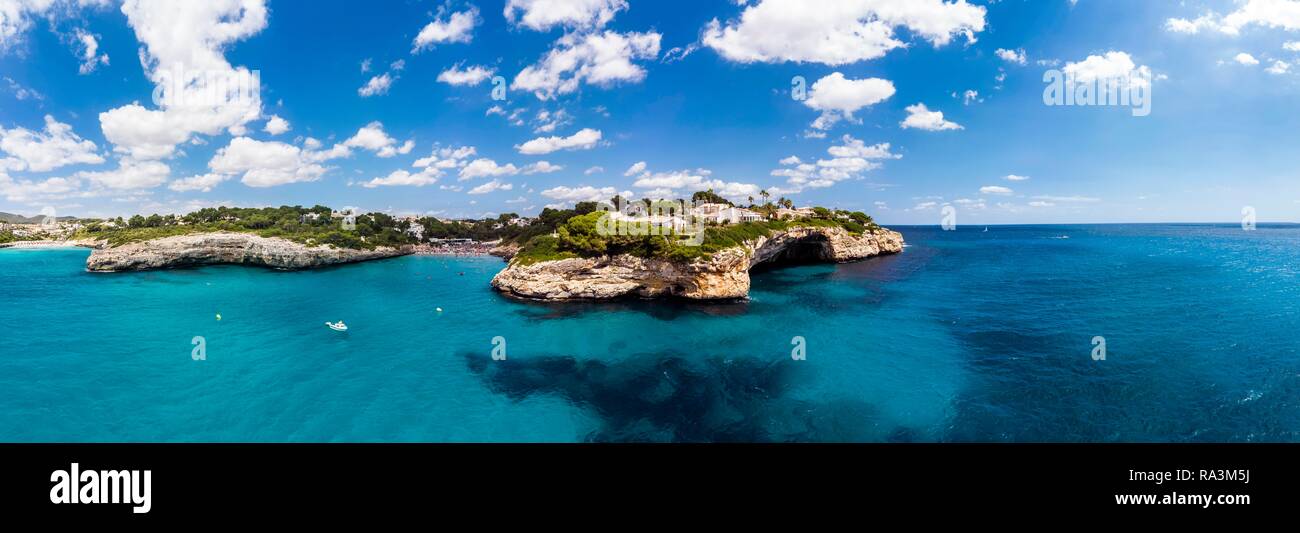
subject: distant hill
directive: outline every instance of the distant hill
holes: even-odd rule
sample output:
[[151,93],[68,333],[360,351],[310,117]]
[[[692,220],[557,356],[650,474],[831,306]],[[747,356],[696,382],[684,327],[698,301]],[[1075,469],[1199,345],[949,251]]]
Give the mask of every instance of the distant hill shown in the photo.
[[[26,217],[21,215],[3,212],[0,212],[0,222],[15,224],[40,224],[44,217],[40,216]],[[78,217],[66,216],[61,217],[57,217],[57,220],[64,221],[76,220]]]

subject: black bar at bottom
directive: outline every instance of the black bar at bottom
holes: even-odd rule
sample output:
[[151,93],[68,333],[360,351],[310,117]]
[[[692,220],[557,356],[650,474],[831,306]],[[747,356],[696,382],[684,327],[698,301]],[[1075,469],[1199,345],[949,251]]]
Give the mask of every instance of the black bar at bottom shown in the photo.
[[[500,512],[523,505],[629,508],[674,501],[674,512],[699,504],[717,506],[722,499],[746,502],[745,508],[784,512],[808,505],[824,508],[847,504],[848,509],[1013,511],[1027,509],[1087,514],[1110,513],[1199,516],[1290,511],[1298,491],[1292,481],[1300,468],[1291,445],[695,445],[214,444],[0,444],[0,508],[6,517],[26,515],[132,521],[177,518],[315,514],[316,518],[341,515],[396,516],[436,511],[444,516]],[[68,493],[58,491],[56,471],[70,472],[75,462],[79,473],[113,471],[106,479],[121,480],[123,471],[138,471],[139,489],[149,470],[148,513],[132,512],[144,503],[52,503]],[[79,500],[88,483],[77,483]]]

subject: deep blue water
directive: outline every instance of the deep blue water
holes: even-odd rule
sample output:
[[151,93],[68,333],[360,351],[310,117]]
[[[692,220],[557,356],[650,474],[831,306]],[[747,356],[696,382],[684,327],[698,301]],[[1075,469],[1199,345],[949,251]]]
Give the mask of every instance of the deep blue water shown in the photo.
[[[0,251],[0,441],[1086,441],[1300,441],[1300,226],[1262,226],[1252,233],[1227,225],[961,227],[960,231],[901,227],[910,245],[904,254],[855,264],[790,267],[756,273],[751,302],[728,304],[645,302],[538,304],[502,298],[487,287],[501,260],[413,257],[307,272],[221,267],[132,274],[84,273],[85,250]],[[791,339],[806,339],[807,360],[791,360]],[[1106,337],[1107,360],[1093,361],[1093,336]],[[492,361],[493,337],[506,339],[506,361]],[[191,359],[194,336],[206,339],[206,361]],[[323,322],[342,319],[352,327],[348,333],[333,333]]]

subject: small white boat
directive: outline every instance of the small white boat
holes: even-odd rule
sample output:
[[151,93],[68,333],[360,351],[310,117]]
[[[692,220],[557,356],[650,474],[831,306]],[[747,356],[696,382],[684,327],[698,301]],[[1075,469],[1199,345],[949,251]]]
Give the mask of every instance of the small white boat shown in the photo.
[[340,322],[334,323],[326,322],[326,325],[331,329],[337,331],[344,332],[348,331],[348,327],[346,325],[343,321],[338,321]]

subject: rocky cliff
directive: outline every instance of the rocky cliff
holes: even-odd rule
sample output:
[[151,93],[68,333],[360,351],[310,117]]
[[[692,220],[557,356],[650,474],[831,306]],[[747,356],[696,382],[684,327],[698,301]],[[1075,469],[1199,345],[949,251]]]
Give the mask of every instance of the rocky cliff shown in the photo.
[[170,237],[109,248],[101,247],[94,250],[87,261],[87,270],[94,272],[135,271],[219,264],[234,264],[258,266],[281,269],[305,269],[406,255],[412,253],[411,249],[379,248],[372,250],[337,249],[326,246],[313,247],[279,238],[269,238],[243,233],[224,232]]
[[795,227],[748,242],[741,246],[714,253],[709,258],[686,263],[641,258],[624,255],[551,261],[528,265],[511,264],[492,280],[493,287],[507,294],[524,298],[547,300],[604,299],[631,296],[650,298],[669,296],[700,300],[718,300],[746,298],[750,287],[750,270],[759,264],[787,261],[851,262],[883,254],[900,253],[904,247],[902,235],[888,229],[856,236],[841,228]]

